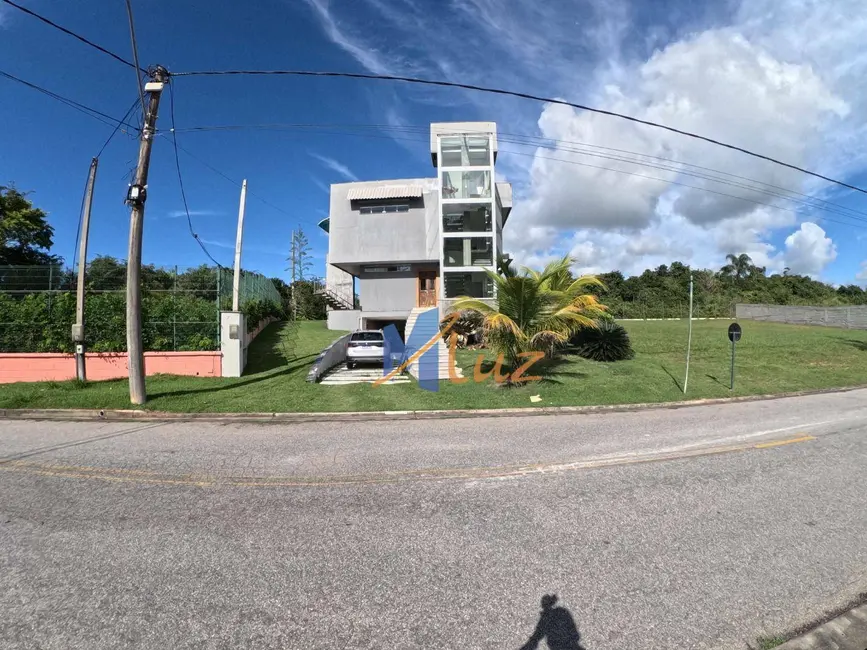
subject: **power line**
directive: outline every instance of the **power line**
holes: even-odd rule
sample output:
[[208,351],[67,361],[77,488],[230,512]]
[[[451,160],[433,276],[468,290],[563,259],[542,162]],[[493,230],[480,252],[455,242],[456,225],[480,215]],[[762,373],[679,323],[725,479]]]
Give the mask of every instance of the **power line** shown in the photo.
[[[237,187],[241,187],[241,183],[226,174],[193,153],[188,149],[177,143],[177,148],[182,151],[205,167]],[[261,202],[271,208],[295,220],[296,216],[269,201],[260,195],[255,193],[248,188],[247,194],[254,197]],[[186,129],[177,129],[176,131],[181,132],[186,131]]]
[[[867,221],[867,213],[863,213],[841,205],[825,202],[837,209],[822,206],[777,192],[737,182],[644,161],[564,148],[565,153],[575,153],[682,174],[758,193],[776,197],[803,206],[860,221]],[[602,170],[647,178],[651,180],[668,183],[750,202],[760,205],[795,212],[788,208],[698,186],[676,181],[636,173],[614,168],[588,164],[575,161],[501,148],[499,152],[533,157],[537,156],[542,159],[574,164]],[[426,143],[427,139],[414,138],[341,131],[325,131],[319,130],[317,134],[344,135],[385,139],[392,139]],[[247,128],[281,129],[315,126],[319,125],[271,125],[251,125]],[[244,128],[242,124],[228,127],[191,127],[185,131],[232,130]],[[503,141],[522,146],[537,146],[504,138]],[[409,135],[414,135],[411,127],[397,127],[396,131],[405,131]],[[846,225],[854,225],[847,222],[836,221],[828,218],[829,221]],[[740,177],[751,182],[762,183],[746,177]],[[792,190],[780,188],[784,191],[801,194]],[[727,173],[709,168],[704,168],[723,174]],[[387,131],[387,125],[376,125]],[[842,210],[852,211],[853,215]],[[541,147],[548,149],[552,147]]]
[[108,145],[118,131],[121,124],[126,123],[123,121],[127,120],[137,106],[138,104],[138,99],[135,99],[132,104],[120,122],[116,126],[102,146],[99,151],[95,157],[98,158],[100,157]]
[[145,74],[147,72],[136,65],[105,48],[82,36],[54,22],[49,19],[26,8],[10,0],[1,0],[5,3],[18,9],[23,12],[28,14],[80,41],[110,56],[116,60],[128,66],[138,69]]
[[521,98],[541,102],[569,106],[577,109],[618,118],[664,130],[706,142],[732,150],[813,176],[832,183],[866,194],[867,190],[795,165],[734,145],[705,136],[658,123],[611,111],[563,100],[503,89],[453,82],[389,75],[324,71],[274,70],[227,70],[225,71],[197,71],[173,73],[173,76],[211,76],[234,75],[277,75],[350,78],[373,80],[398,81],[406,83],[463,89]]
[[0,70],[0,75],[29,87],[88,115],[109,126],[123,125],[137,131],[137,127],[92,108],[48,90],[42,87]]
[[140,68],[138,56],[138,49],[134,26],[134,22],[131,3],[131,0],[126,0],[126,6],[128,18],[134,66],[136,70],[136,80],[138,92],[143,112],[145,111],[145,103],[141,80],[138,71]]
[[174,134],[175,119],[173,86],[170,82],[169,86],[170,96],[170,114],[172,126],[172,139],[174,146],[175,161],[181,195],[186,215],[188,225],[190,233],[208,258],[221,269],[225,269],[210,253],[193,228],[192,222],[183,182],[179,158],[178,147],[175,132]]

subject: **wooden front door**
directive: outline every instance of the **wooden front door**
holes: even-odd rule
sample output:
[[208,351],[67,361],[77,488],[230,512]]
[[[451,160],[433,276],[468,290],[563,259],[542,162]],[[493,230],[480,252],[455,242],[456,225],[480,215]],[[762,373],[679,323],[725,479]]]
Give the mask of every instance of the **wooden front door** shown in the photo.
[[437,273],[434,271],[420,271],[418,275],[418,286],[417,307],[433,307],[437,306]]

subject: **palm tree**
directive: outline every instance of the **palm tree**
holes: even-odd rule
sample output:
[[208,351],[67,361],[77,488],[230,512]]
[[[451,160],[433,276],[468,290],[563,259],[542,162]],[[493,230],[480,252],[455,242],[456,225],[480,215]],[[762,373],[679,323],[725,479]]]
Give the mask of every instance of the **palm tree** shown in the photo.
[[523,267],[520,272],[512,271],[509,275],[486,271],[496,286],[496,306],[482,300],[465,296],[458,298],[451,308],[452,313],[470,309],[483,315],[483,328],[488,345],[496,352],[503,355],[505,365],[510,369],[518,368],[521,353],[539,351],[550,354],[556,345],[567,341],[578,328],[596,325],[595,319],[603,315],[606,309],[593,294],[584,293],[588,287],[603,287],[602,283],[593,275],[573,279],[568,269],[574,261],[566,257],[548,265],[540,272]]
[[754,267],[752,259],[745,252],[739,255],[729,254],[725,257],[729,263],[724,266],[720,269],[721,274],[727,276],[731,277],[738,281],[747,277],[751,272]]

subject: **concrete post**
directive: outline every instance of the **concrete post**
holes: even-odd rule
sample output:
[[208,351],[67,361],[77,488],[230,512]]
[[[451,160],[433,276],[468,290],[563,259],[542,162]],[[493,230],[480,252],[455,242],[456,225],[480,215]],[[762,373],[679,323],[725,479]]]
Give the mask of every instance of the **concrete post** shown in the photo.
[[246,319],[244,313],[225,311],[220,313],[221,319],[221,333],[222,377],[241,377],[246,361]]

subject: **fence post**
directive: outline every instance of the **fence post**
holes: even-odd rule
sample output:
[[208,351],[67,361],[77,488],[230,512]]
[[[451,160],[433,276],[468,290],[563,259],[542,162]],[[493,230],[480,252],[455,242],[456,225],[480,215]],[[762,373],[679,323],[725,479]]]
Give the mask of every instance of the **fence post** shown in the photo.
[[172,322],[173,326],[173,351],[177,351],[176,322],[176,302],[177,284],[178,268],[176,264],[174,268],[173,289],[172,294],[173,299],[172,304],[173,312],[172,316],[173,320]]

